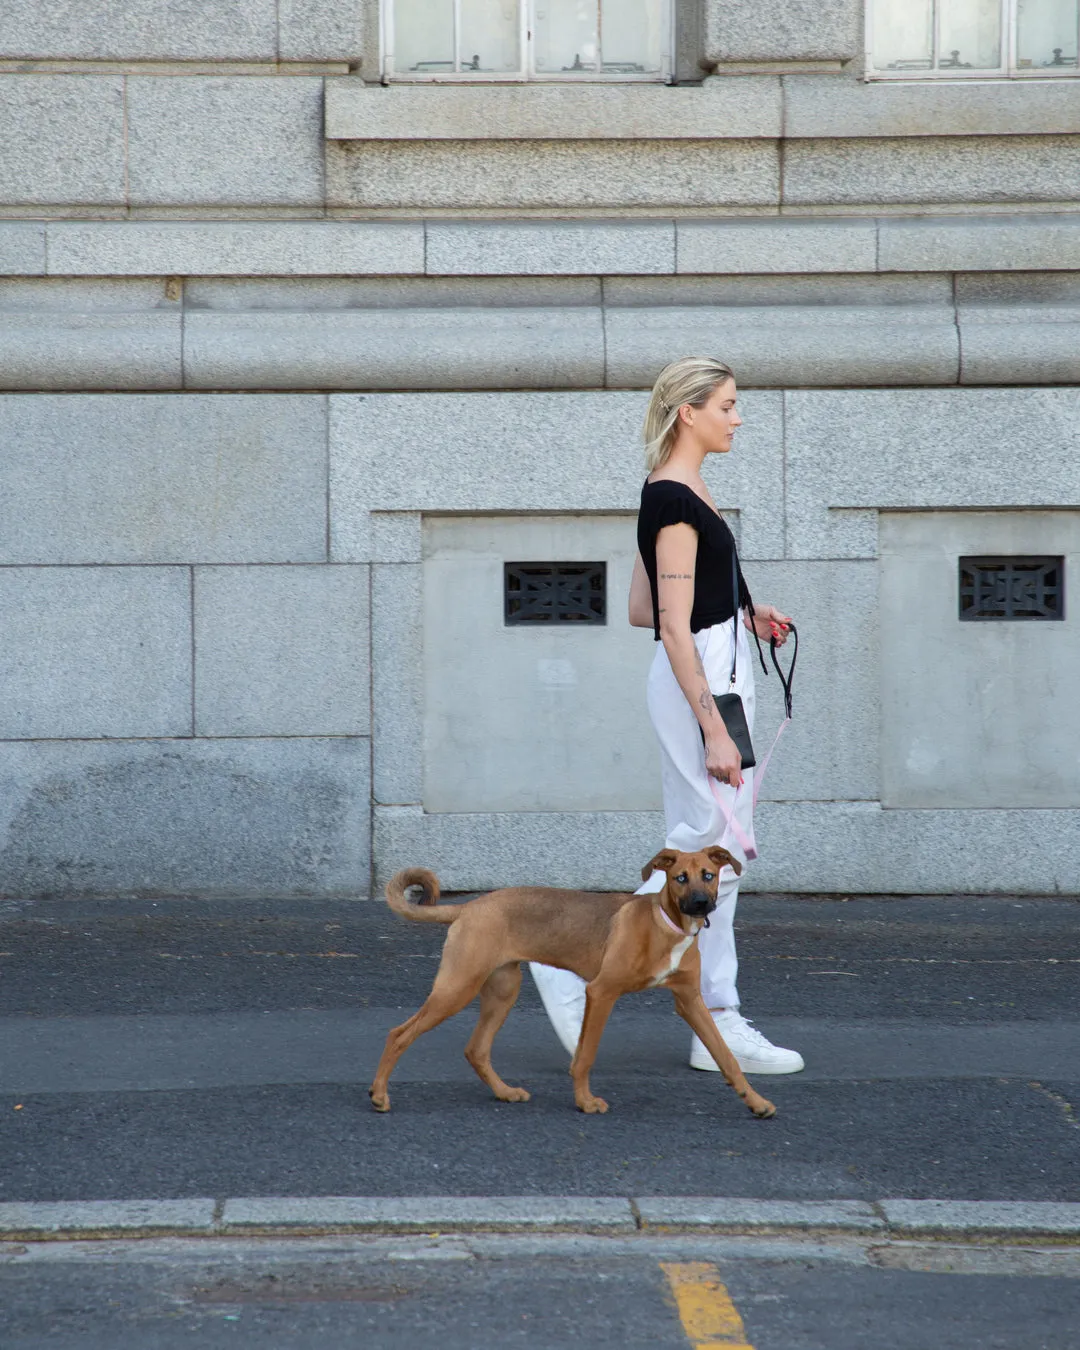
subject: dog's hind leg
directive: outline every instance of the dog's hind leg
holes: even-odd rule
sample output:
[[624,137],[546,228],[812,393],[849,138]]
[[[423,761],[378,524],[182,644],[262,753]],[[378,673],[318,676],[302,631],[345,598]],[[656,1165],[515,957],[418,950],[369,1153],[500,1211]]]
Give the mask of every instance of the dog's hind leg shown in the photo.
[[402,1054],[418,1037],[463,1009],[477,994],[490,973],[488,969],[462,971],[451,969],[444,960],[428,998],[419,1010],[405,1022],[388,1033],[383,1052],[369,1093],[374,1109],[383,1113],[391,1108],[387,1087],[389,1076]]
[[512,962],[497,968],[488,978],[480,991],[480,1015],[476,1026],[465,1048],[465,1057],[478,1076],[488,1085],[499,1100],[510,1102],[528,1101],[531,1095],[526,1089],[508,1086],[493,1068],[490,1057],[493,1040],[516,1001],[520,988],[522,976],[520,963]]

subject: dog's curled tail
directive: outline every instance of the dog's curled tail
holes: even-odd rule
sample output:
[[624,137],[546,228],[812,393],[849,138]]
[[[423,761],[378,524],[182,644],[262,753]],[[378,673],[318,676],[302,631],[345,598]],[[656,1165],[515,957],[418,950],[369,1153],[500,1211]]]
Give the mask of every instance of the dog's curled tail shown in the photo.
[[[388,905],[396,914],[411,921],[450,925],[463,913],[464,905],[439,905],[440,889],[438,880],[434,873],[424,868],[406,868],[395,874],[386,885],[386,897]],[[407,895],[408,887],[420,887],[424,893],[418,903],[411,902]]]

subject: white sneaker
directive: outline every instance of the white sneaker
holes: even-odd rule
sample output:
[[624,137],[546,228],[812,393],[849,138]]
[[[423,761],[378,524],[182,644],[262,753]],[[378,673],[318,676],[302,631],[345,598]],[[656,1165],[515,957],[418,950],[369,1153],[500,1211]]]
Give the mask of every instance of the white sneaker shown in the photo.
[[584,1017],[586,1001],[586,982],[572,972],[530,961],[529,967],[551,1023],[566,1052],[572,1057],[576,1051]]
[[[801,1071],[804,1067],[804,1060],[798,1052],[774,1045],[734,1008],[710,1012],[717,1028],[744,1073],[767,1074],[786,1074]],[[702,1041],[695,1035],[692,1042],[690,1064],[692,1068],[709,1071],[719,1071],[718,1067]]]

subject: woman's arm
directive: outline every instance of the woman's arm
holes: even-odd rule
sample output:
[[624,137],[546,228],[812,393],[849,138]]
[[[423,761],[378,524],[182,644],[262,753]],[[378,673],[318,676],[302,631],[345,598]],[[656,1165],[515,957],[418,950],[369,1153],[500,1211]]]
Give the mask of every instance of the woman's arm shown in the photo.
[[628,602],[628,617],[631,626],[650,628],[654,625],[653,602],[648,577],[639,552],[635,559],[631,581]]
[[681,523],[661,528],[656,543],[660,634],[674,674],[704,734],[707,772],[721,781],[736,785],[741,782],[741,757],[716,707],[690,627],[693,604],[698,535],[692,526]]

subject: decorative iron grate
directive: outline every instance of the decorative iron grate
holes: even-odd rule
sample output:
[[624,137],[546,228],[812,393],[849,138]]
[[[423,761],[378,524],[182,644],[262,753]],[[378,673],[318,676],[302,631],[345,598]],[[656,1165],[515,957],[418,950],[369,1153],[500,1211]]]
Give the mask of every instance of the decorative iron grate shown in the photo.
[[606,562],[509,562],[504,564],[504,620],[507,625],[580,623],[585,624],[606,624]]
[[959,562],[959,616],[961,620],[1023,619],[1064,620],[1064,561],[1063,557],[1035,556],[1011,557],[960,557]]

